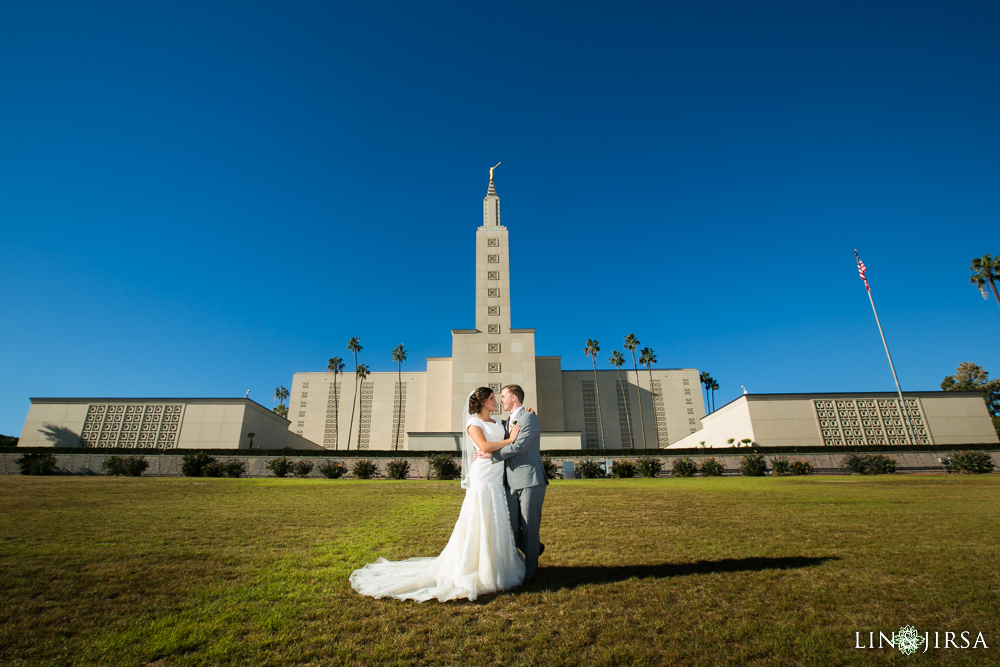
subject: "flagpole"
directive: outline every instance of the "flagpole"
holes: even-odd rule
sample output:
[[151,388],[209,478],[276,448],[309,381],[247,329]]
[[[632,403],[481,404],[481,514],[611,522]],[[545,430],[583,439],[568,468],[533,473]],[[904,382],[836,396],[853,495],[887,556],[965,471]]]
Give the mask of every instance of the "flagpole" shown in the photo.
[[887,344],[874,303],[869,284],[865,275],[866,268],[859,258],[856,248],[855,253],[860,275],[865,284],[877,325],[880,334],[897,390],[900,401],[900,412],[907,438],[908,444],[914,444],[909,422],[906,412],[905,404],[896,373]]

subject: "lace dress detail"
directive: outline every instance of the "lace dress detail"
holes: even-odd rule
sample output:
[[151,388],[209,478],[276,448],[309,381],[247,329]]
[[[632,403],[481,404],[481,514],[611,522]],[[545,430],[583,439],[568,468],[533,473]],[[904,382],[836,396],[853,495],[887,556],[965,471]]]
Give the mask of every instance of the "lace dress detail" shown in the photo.
[[[523,559],[517,550],[511,528],[505,488],[503,482],[505,465],[494,464],[488,459],[476,459],[469,474],[469,483],[456,525],[444,550],[436,557],[411,558],[403,561],[388,561],[382,557],[351,574],[350,581],[357,593],[377,598],[388,597],[421,601],[433,599],[443,601],[466,598],[474,601],[480,594],[512,588],[522,582],[525,570]],[[473,424],[482,426],[487,442],[497,442],[504,439],[503,424],[476,419]]]

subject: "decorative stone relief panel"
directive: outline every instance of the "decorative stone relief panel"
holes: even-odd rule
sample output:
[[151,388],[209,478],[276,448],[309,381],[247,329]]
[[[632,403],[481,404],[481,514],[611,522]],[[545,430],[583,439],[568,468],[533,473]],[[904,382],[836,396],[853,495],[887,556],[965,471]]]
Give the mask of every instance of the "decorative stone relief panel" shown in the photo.
[[489,414],[500,414],[502,411],[502,406],[500,403],[500,394],[502,387],[500,383],[488,383],[489,388],[493,390],[494,394],[497,401],[497,407]]
[[[906,426],[900,412],[898,399],[813,399],[812,402],[824,445],[858,446],[873,445],[898,445],[907,444]],[[922,407],[918,399],[905,398],[906,414],[915,444],[934,444],[927,429]]]
[[601,445],[598,435],[598,419],[595,387],[593,381],[582,381],[584,409],[585,429],[585,437],[584,448],[599,448]]
[[624,448],[634,448],[634,443],[630,437],[630,424],[629,420],[631,415],[629,393],[627,389],[628,385],[623,385],[622,381],[616,381],[616,388],[621,439]]
[[499,353],[501,350],[501,343],[488,343],[488,353]]
[[500,310],[499,306],[489,306],[488,309],[488,315],[493,316],[497,316],[500,314]]
[[489,254],[486,260],[490,263],[499,263],[499,255],[493,254]]
[[488,271],[488,280],[499,280],[499,271]]
[[488,288],[488,297],[491,298],[497,298],[500,296],[498,288]]
[[668,432],[662,393],[662,385],[660,380],[653,380],[651,384],[653,399],[654,418],[656,430],[658,447],[662,448],[666,448],[669,443]]
[[500,373],[500,362],[492,362],[488,364],[488,373]]
[[488,327],[488,333],[493,334],[499,334],[500,332],[500,325],[498,324],[489,324]]
[[488,238],[487,241],[487,246],[490,247],[499,247],[499,239],[497,238]]
[[184,409],[184,405],[170,404],[95,404],[89,406],[81,435],[81,445],[87,447],[111,447],[171,449],[176,447]]
[[405,423],[406,383],[395,382],[395,389],[392,434],[392,446],[393,450],[398,450],[402,449],[404,445]]
[[343,386],[338,382],[335,384],[331,381],[327,405],[324,435],[322,443],[324,447],[337,449],[338,445],[338,410],[340,394]]
[[359,450],[368,450],[371,425],[371,417],[373,397],[373,383],[369,382],[362,385],[360,399],[361,413],[359,427],[359,442],[358,446]]

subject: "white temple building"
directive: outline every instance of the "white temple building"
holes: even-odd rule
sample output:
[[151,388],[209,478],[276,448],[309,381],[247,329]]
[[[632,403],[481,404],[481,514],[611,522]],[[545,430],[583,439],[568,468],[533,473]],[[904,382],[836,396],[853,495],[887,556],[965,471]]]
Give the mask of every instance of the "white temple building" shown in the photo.
[[[616,370],[598,370],[596,384],[594,370],[563,370],[559,356],[536,356],[534,328],[512,328],[510,280],[511,254],[508,229],[501,224],[500,201],[491,175],[483,205],[482,225],[475,230],[475,328],[452,330],[452,357],[427,358],[427,372],[404,372],[400,383],[397,372],[371,373],[356,390],[356,375],[349,369],[335,378],[329,371],[294,373],[288,411],[292,432],[329,449],[346,449],[350,430],[350,449],[457,450],[466,416],[465,400],[470,392],[480,386],[490,386],[498,393],[505,384],[519,384],[525,392],[525,404],[536,409],[542,428],[542,449],[608,448],[664,448],[699,429],[704,411],[697,369],[622,369],[620,384]],[[357,414],[349,427],[352,410]]]
[[525,391],[525,405],[535,408],[542,426],[542,450],[725,447],[747,440],[765,446],[949,445],[999,442],[981,394],[970,392],[905,392],[905,412],[894,395],[881,393],[743,395],[706,417],[698,371],[694,368],[621,370],[621,383],[616,370],[563,370],[559,356],[536,356],[534,328],[512,328],[511,257],[508,230],[501,224],[500,204],[491,173],[480,225],[475,231],[475,328],[452,329],[452,356],[427,359],[426,372],[375,372],[358,385],[352,368],[336,375],[326,371],[294,373],[291,386],[287,420],[247,398],[33,398],[20,440],[20,447],[65,446],[177,449],[247,449],[253,444],[263,449],[455,451],[459,450],[468,394],[479,386],[491,386],[498,395],[503,384],[519,384]]

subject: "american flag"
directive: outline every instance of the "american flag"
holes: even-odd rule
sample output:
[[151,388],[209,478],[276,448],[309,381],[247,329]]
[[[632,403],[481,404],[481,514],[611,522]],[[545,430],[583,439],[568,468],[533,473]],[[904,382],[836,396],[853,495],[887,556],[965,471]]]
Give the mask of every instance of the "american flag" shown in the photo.
[[863,281],[865,285],[866,290],[870,292],[870,287],[865,275],[866,271],[866,267],[858,255],[857,251],[855,249],[855,254],[858,268],[858,272],[860,277]]

